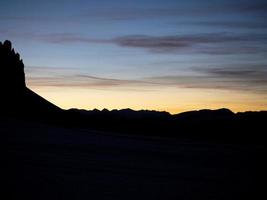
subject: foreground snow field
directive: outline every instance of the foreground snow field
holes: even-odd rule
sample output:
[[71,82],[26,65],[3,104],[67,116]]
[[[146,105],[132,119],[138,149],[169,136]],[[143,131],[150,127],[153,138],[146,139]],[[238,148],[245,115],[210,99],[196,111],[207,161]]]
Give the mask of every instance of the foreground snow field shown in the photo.
[[167,199],[238,199],[249,196],[253,197],[261,195],[265,155],[265,147],[259,145],[221,144],[215,143],[152,137],[147,137],[90,131],[85,129],[69,129],[38,123],[28,122],[10,119],[0,119],[1,146],[4,150],[4,160],[3,181],[7,187],[5,190],[11,199],[27,198],[32,199]]

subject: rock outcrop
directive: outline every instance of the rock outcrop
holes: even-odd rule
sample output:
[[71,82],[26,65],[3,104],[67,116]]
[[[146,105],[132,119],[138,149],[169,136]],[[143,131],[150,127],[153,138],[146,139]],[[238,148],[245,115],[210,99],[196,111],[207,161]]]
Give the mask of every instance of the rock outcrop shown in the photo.
[[20,58],[19,54],[15,52],[10,41],[6,40],[3,44],[0,41],[0,87],[2,91],[14,93],[15,92],[19,92],[23,90],[25,90],[26,86],[25,81],[24,66],[23,62]]
[[44,116],[48,113],[54,113],[62,110],[56,106],[35,93],[28,88],[27,87],[25,81],[24,65],[22,60],[19,54],[15,52],[10,41],[6,40],[4,43],[0,42],[0,97],[1,113],[16,115],[25,116]]

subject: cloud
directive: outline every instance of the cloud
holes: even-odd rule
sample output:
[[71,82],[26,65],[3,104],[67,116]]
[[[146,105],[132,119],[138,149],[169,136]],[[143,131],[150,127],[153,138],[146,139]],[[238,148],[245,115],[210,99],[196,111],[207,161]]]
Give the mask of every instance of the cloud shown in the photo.
[[257,33],[231,33],[225,32],[213,33],[185,34],[163,35],[159,36],[153,35],[128,35],[111,38],[96,38],[73,33],[52,33],[46,34],[23,32],[19,32],[5,31],[0,29],[0,33],[7,35],[10,37],[19,37],[25,39],[41,41],[54,44],[72,44],[76,43],[89,44],[100,44],[104,45],[111,44],[122,47],[143,49],[153,53],[186,54],[196,53],[197,54],[261,54],[267,52],[267,48],[265,44],[267,41],[267,36],[265,32]]
[[26,67],[27,77],[27,82],[30,86],[35,87],[72,87],[91,88],[95,88],[108,89],[116,87],[132,86],[145,85],[154,84],[152,83],[146,82],[143,80],[118,79],[114,78],[109,78],[89,75],[84,73],[78,72],[74,69],[65,68],[43,67]]
[[262,42],[267,42],[267,34],[240,34],[218,33],[179,35],[156,36],[146,35],[130,35],[112,38],[110,39],[101,39],[88,37],[75,34],[61,33],[52,33],[50,34],[24,34],[25,36],[51,43],[58,44],[80,43],[113,44],[123,47],[134,48],[142,48],[154,53],[192,53],[215,54],[249,53],[250,54],[262,52],[266,52],[265,46],[262,46]]
[[214,54],[245,54],[262,53],[267,51],[266,46],[261,44],[267,41],[267,34],[240,34],[218,33],[179,35],[156,36],[146,35],[130,35],[112,38],[110,39],[101,39],[81,36],[76,34],[56,33],[58,34],[35,35],[34,37],[47,42],[60,44],[77,43],[85,43],[108,44],[114,44],[122,47],[135,48],[139,48],[147,50],[153,53],[191,53]]
[[245,82],[249,85],[254,86],[258,86],[267,89],[267,66],[265,65],[252,65],[248,66],[245,65],[241,67],[223,67],[205,68],[197,70],[199,71],[199,72],[213,76],[218,79],[231,80],[234,82]]
[[98,77],[88,76],[83,76],[78,74],[74,74],[72,75],[52,76],[43,76],[33,77],[29,75],[27,81],[27,82],[30,86],[37,87],[72,87],[89,88],[93,88],[97,89],[98,88],[103,88],[107,89],[109,88],[127,85],[132,84],[133,82],[129,80],[111,79],[107,79]]
[[243,92],[267,94],[267,83],[266,79],[256,79],[251,82],[253,80],[248,80],[232,78],[218,78],[215,76],[206,74],[208,75],[204,75],[184,76],[176,75],[162,76],[152,77],[148,77],[145,79],[162,85],[163,86],[168,86],[180,88],[203,89],[223,90],[232,91],[243,91]]
[[146,76],[145,80],[157,83],[163,85],[181,88],[209,89],[222,90],[234,90],[239,91],[254,92],[263,94],[267,94],[267,66],[264,64],[241,64],[233,65],[206,67],[192,68],[191,75],[180,75],[178,74],[161,76],[147,77]]
[[217,54],[247,53],[256,53],[266,51],[266,49],[260,45],[255,45],[254,42],[266,42],[267,38],[266,34],[240,35],[236,35],[225,33],[210,33],[208,34],[182,35],[159,36],[137,35],[132,35],[120,37],[113,39],[112,42],[120,46],[124,47],[141,48],[149,50],[150,52],[165,53],[194,53]]
[[245,67],[238,66],[197,68],[191,69],[194,71],[189,75],[184,75],[174,74],[162,76],[141,77],[138,79],[124,79],[110,78],[79,73],[74,70],[64,69],[43,68],[43,71],[28,69],[27,82],[31,87],[75,87],[95,89],[103,89],[108,90],[113,89],[120,90],[124,89],[131,90],[133,89],[143,91],[144,89],[149,90],[158,90],[158,88],[166,87],[183,88],[208,89],[223,90],[233,90],[253,92],[267,94],[267,66],[263,65],[245,65]]

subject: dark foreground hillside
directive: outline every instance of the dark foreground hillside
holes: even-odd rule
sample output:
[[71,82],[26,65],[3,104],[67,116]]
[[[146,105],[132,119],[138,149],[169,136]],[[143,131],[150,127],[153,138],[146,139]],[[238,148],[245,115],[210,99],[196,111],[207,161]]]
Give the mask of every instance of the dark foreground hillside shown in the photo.
[[134,199],[240,199],[244,197],[254,199],[263,195],[266,151],[264,146],[260,145],[222,144],[211,142],[206,142],[127,135],[113,133],[97,132],[75,129],[63,128],[20,120],[8,119],[0,119],[1,145],[4,149],[5,159],[1,165],[4,166],[3,175],[4,190],[8,195],[8,199]]
[[243,198],[256,199],[262,198],[264,190],[264,183],[266,148],[265,135],[267,112],[256,112],[234,113],[227,109],[194,111],[173,115],[165,112],[121,110],[107,111],[87,111],[74,109],[68,110],[62,110],[29,89],[25,83],[24,65],[19,55],[12,48],[11,42],[5,41],[3,45],[0,41],[0,102],[1,106],[0,113],[1,156],[1,179],[2,183],[0,199],[32,199],[36,200],[59,199],[155,199],[239,199]]

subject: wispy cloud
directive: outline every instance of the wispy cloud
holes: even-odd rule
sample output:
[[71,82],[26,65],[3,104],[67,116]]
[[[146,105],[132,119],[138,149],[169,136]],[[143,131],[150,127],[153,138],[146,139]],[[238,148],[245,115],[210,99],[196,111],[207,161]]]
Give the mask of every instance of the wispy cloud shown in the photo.
[[237,66],[210,67],[206,67],[192,69],[195,73],[195,75],[186,76],[182,75],[156,76],[158,77],[147,77],[146,79],[153,82],[154,81],[163,85],[166,84],[175,86],[180,87],[190,88],[209,89],[237,90],[262,93],[267,94],[267,65],[251,65]]
[[267,66],[253,65],[250,67],[243,68],[237,67],[214,67],[193,69],[193,75],[181,75],[177,74],[171,75],[147,77],[141,77],[138,79],[124,79],[110,78],[98,76],[94,76],[87,74],[82,74],[75,71],[70,71],[62,69],[44,68],[43,72],[40,71],[28,70],[27,82],[30,86],[37,87],[75,87],[95,89],[120,89],[125,88],[138,90],[142,90],[145,88],[151,90],[157,90],[158,87],[193,88],[197,89],[238,90],[261,93],[267,94]]
[[267,51],[266,46],[262,44],[267,42],[267,34],[240,34],[218,33],[179,35],[156,36],[148,35],[130,35],[112,38],[110,39],[102,39],[83,36],[77,34],[63,33],[39,34],[26,34],[25,32],[24,36],[29,38],[51,43],[58,44],[80,43],[87,44],[85,43],[108,44],[114,44],[122,47],[146,49],[150,52],[159,53],[192,53],[215,54],[230,54],[247,53],[251,54],[256,53],[262,53]]
[[[141,48],[146,49],[152,52],[163,53],[195,53],[218,54],[245,53],[257,53],[260,51],[266,51],[266,49],[259,44],[255,45],[256,42],[267,42],[267,36],[264,34],[238,35],[236,35],[225,33],[211,33],[209,34],[181,35],[159,36],[138,35],[134,35],[119,37],[112,40],[115,44],[125,47]],[[236,45],[230,45],[234,43]]]
[[233,82],[241,82],[245,83],[245,82],[249,85],[255,86],[259,86],[264,88],[267,89],[267,66],[265,65],[252,65],[248,66],[244,65],[245,66],[233,67],[224,67],[204,68],[198,70],[198,71],[215,77],[215,78],[227,80],[233,80]]
[[93,88],[103,88],[107,89],[115,87],[131,86],[146,85],[152,85],[155,83],[150,83],[143,80],[136,80],[111,78],[95,76],[84,73],[78,72],[77,70],[73,70],[68,68],[40,67],[29,67],[27,70],[27,82],[30,86],[37,87],[70,87]]
[[190,53],[213,54],[261,54],[267,52],[267,48],[265,44],[267,43],[267,37],[266,33],[230,33],[226,32],[212,33],[187,34],[167,35],[158,36],[154,35],[128,35],[111,38],[96,38],[73,33],[53,33],[45,34],[22,32],[15,32],[3,30],[0,29],[0,33],[7,34],[10,36],[20,37],[25,39],[36,40],[56,44],[71,44],[75,43],[90,44],[92,43],[97,44],[111,44],[123,47],[144,49],[153,53],[179,53],[184,54]]

